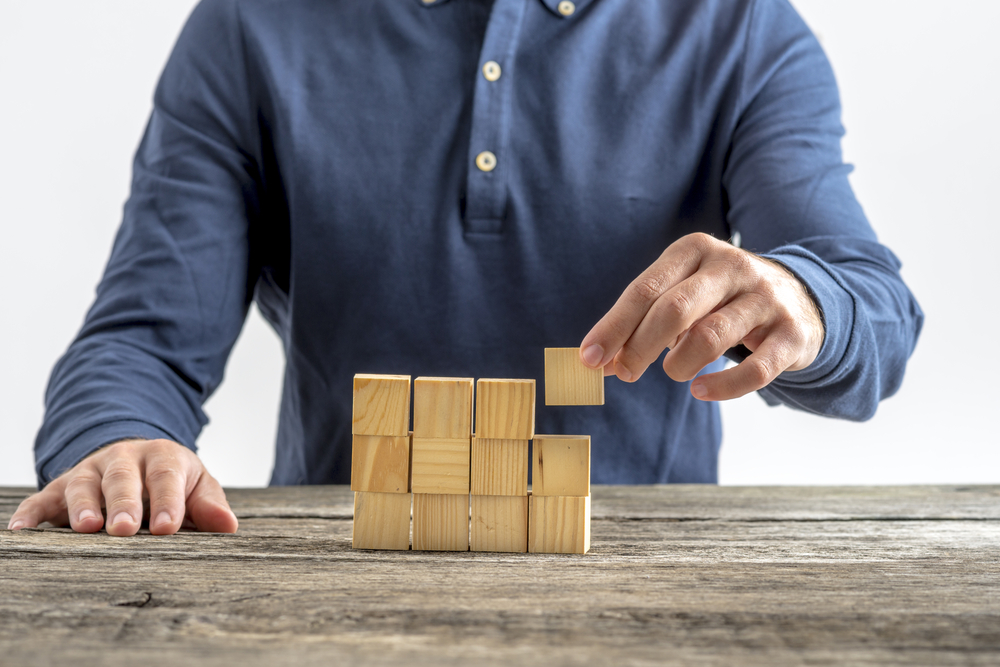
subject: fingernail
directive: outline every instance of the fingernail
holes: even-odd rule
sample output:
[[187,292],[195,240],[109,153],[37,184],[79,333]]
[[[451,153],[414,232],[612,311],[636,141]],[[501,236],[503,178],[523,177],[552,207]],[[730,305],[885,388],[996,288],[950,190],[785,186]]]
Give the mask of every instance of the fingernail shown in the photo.
[[620,362],[616,362],[616,375],[622,380],[628,382],[632,380],[632,372]]
[[168,525],[173,521],[169,513],[165,511],[161,511],[157,516],[154,525],[157,527]]
[[18,520],[10,524],[8,528],[10,530],[19,530],[25,526],[25,521]]
[[585,364],[593,368],[598,367],[603,359],[604,351],[602,347],[593,343],[582,350],[582,358]]
[[85,509],[79,513],[77,521],[80,522],[91,519],[96,518],[98,516],[93,510]]
[[132,516],[125,512],[120,512],[115,516],[113,521],[111,525],[116,526],[119,524],[124,522],[131,523],[133,520]]
[[708,391],[704,384],[700,383],[692,383],[692,391],[693,395],[697,398],[702,399],[706,397],[708,393]]

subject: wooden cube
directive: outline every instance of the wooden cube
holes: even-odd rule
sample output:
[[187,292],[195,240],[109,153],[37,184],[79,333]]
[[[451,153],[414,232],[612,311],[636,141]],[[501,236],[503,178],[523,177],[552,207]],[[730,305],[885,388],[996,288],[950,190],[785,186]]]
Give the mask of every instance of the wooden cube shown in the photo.
[[483,438],[476,436],[472,442],[470,489],[472,495],[481,496],[527,496],[527,487],[529,440],[494,439]]
[[535,410],[535,380],[501,379],[481,379],[477,382],[476,397],[476,434],[483,438],[530,440],[534,434]]
[[603,405],[605,401],[604,396],[604,379],[603,368],[592,369],[584,365],[580,358],[580,348],[546,348],[544,352],[545,362],[545,405]]
[[413,549],[429,551],[468,551],[470,543],[470,503],[468,495],[413,493]]
[[410,436],[353,435],[352,456],[351,489],[357,491],[404,494],[409,492],[410,460]]
[[381,435],[406,436],[409,432],[410,393],[410,375],[386,375],[356,374],[354,380],[352,435]]
[[352,546],[357,549],[407,550],[409,546],[411,494],[355,492]]
[[468,495],[470,490],[471,437],[461,439],[421,438],[414,435],[413,439],[411,459],[411,491],[416,494],[451,494]]
[[527,549],[528,525],[528,496],[471,496],[471,550],[475,551],[524,553]]
[[590,436],[556,435],[536,435],[533,442],[532,459],[532,496],[590,496],[590,469],[591,457]]
[[469,439],[473,432],[473,404],[474,382],[472,378],[453,378],[417,377],[413,384],[413,432],[415,437],[420,438]]
[[581,497],[561,496],[537,496],[533,494],[530,498],[529,533],[529,552],[534,553],[586,553],[590,547],[590,533],[591,501],[590,496]]

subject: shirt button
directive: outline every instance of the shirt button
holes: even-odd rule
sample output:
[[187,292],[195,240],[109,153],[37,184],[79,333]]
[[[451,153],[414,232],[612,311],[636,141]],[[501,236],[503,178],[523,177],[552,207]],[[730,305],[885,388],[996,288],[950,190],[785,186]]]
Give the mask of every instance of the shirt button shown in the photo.
[[564,16],[568,16],[572,15],[575,11],[575,4],[569,0],[563,0],[557,4],[557,8],[560,14]]
[[498,63],[494,61],[488,61],[483,66],[482,71],[485,78],[491,82],[497,81],[501,75],[501,69]]
[[475,162],[477,167],[484,172],[490,172],[496,167],[497,161],[496,157],[491,151],[483,151],[477,155]]

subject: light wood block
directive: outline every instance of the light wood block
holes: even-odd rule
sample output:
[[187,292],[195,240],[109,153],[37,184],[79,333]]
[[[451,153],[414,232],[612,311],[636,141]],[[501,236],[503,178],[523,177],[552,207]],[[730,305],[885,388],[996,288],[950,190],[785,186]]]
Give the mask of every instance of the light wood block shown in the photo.
[[405,436],[409,434],[410,390],[410,375],[386,375],[356,374],[354,380],[352,434],[359,435],[382,435]]
[[529,499],[530,503],[529,524],[529,552],[534,553],[586,553],[590,547],[590,533],[591,501],[590,496],[581,497],[559,496],[536,496],[532,494]]
[[355,492],[352,546],[357,549],[407,550],[409,546],[411,494]]
[[352,456],[351,489],[357,491],[404,494],[409,492],[410,462],[410,436],[353,435]]
[[470,499],[468,495],[413,493],[413,549],[427,551],[468,551],[470,544]]
[[515,552],[524,553],[527,549],[528,525],[528,496],[471,496],[471,540],[470,545],[472,551],[504,552]]
[[533,441],[532,454],[532,496],[590,496],[591,445],[590,436],[558,435],[536,435]]
[[545,405],[604,405],[604,378],[603,369],[592,369],[584,365],[580,359],[580,348],[546,348],[544,352],[545,364]]
[[473,433],[473,406],[474,380],[470,378],[453,378],[419,377],[414,380],[413,391],[413,434],[419,438],[470,438]]
[[462,439],[420,438],[414,435],[411,458],[411,491],[416,494],[450,494],[469,495],[470,488],[471,437]]
[[476,496],[527,496],[527,487],[529,440],[492,439],[482,438],[477,436],[472,439],[472,448],[470,482],[470,493]]
[[476,396],[476,434],[483,438],[529,440],[534,436],[535,416],[535,380],[505,379],[481,379],[477,381]]

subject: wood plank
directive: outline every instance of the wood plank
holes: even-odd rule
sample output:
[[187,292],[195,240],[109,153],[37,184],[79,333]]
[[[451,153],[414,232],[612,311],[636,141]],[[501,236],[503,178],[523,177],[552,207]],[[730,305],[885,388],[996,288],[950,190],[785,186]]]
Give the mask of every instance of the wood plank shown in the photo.
[[415,493],[426,494],[461,494],[468,495],[470,491],[471,437],[462,439],[420,438],[414,436],[412,450],[411,490]]
[[537,496],[533,494],[529,497],[528,542],[529,553],[545,553],[586,554],[590,549],[591,517],[591,496],[578,497],[574,496]]
[[470,544],[470,495],[442,494],[430,494],[414,493],[413,498],[413,549],[424,551],[468,551]]
[[406,436],[353,435],[352,452],[351,490],[355,491],[389,493],[408,493],[410,472],[410,438]]
[[538,496],[590,496],[591,455],[591,445],[590,436],[556,435],[535,435],[532,446],[532,494]]
[[535,420],[535,380],[507,379],[478,379],[476,391],[476,435],[483,438],[529,440],[534,436]]
[[471,495],[492,496],[506,495],[513,496],[526,496],[529,459],[529,440],[490,439],[477,437],[472,438],[472,447],[470,481]]
[[353,380],[353,408],[352,435],[376,435],[407,436],[409,432],[410,408],[410,375],[390,375],[356,374]]
[[414,380],[413,391],[414,414],[413,419],[413,432],[415,437],[434,439],[470,439],[473,433],[473,408],[474,378],[453,378],[419,377]]
[[471,532],[470,549],[474,551],[523,553],[527,551],[528,525],[528,496],[477,496],[471,497]]
[[411,494],[387,493],[355,492],[352,547],[358,549],[408,550],[410,542],[410,522]]
[[580,358],[580,348],[545,348],[544,352],[545,404],[554,406],[581,405],[604,405],[604,377],[603,368],[592,369],[584,365]]

